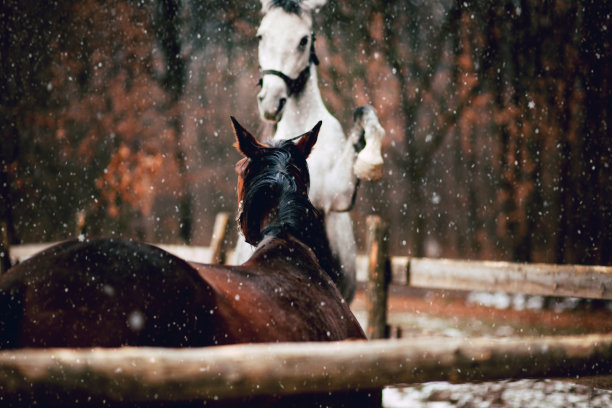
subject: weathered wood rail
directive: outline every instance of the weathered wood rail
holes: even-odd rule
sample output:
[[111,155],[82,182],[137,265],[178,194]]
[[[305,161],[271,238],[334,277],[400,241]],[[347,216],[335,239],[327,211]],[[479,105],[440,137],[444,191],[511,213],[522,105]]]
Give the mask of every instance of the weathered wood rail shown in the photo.
[[592,298],[595,299],[612,299],[612,266],[567,265],[536,263],[522,263],[421,258],[393,257],[391,261],[392,265],[391,283],[416,287],[475,291],[502,292],[549,296]]
[[80,350],[74,349],[0,351],[0,396],[4,402],[71,402],[86,395],[88,402],[122,403],[173,402],[234,398],[238,396],[285,395],[307,392],[323,392],[379,388],[389,385],[443,380],[457,382],[520,378],[564,377],[612,373],[612,335],[591,335],[585,336],[498,339],[482,338],[463,339],[431,338],[320,343],[293,343],[241,345],[186,349],[134,348]]
[[[216,215],[210,246],[206,247],[202,246],[194,246],[163,244],[153,244],[171,253],[187,260],[204,263],[224,263],[231,254],[228,250],[226,237],[231,228],[230,217],[229,213],[221,212]],[[45,249],[55,244],[55,243],[28,244],[12,246],[10,248],[10,257],[12,264],[20,262]]]

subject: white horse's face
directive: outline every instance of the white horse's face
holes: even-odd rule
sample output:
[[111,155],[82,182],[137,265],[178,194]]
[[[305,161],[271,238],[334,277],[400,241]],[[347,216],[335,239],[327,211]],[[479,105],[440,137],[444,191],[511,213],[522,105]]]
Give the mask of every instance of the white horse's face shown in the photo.
[[[257,33],[259,41],[259,62],[262,72],[267,70],[278,71],[293,79],[297,78],[303,70],[309,66],[310,58],[312,23],[311,13],[303,12],[299,15],[288,13],[279,8],[273,8],[264,15]],[[271,122],[278,122],[281,118],[290,92],[286,83],[280,76],[267,74],[262,77],[262,88],[258,95],[258,106],[261,118]]]

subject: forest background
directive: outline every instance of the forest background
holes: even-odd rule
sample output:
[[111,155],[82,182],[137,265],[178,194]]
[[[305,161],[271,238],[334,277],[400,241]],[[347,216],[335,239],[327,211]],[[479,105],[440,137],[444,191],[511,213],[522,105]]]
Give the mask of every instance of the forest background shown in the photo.
[[[362,184],[353,215],[360,247],[364,244],[366,214],[379,214],[389,221],[391,254],[559,263],[612,264],[612,138],[609,126],[612,27],[610,3],[597,0],[364,1],[332,0],[315,15],[320,88],[327,106],[348,131],[354,107],[367,103],[374,105],[387,132],[383,147],[386,162],[383,181]],[[261,128],[256,105],[258,69],[255,33],[261,17],[259,2],[174,0],[5,1],[0,12],[0,233],[11,244],[62,240],[78,235],[83,221],[86,236],[113,235],[160,243],[208,245],[216,212],[236,212],[234,163],[240,158],[234,149],[229,116],[234,115],[251,130]]]

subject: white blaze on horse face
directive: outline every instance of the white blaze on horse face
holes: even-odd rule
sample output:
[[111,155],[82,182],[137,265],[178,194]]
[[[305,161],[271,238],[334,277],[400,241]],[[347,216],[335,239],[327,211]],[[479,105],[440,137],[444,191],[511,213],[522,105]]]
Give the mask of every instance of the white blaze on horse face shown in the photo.
[[[266,70],[273,70],[278,71],[293,79],[297,78],[302,70],[309,66],[310,54],[312,19],[310,13],[303,12],[300,16],[286,12],[279,8],[273,8],[263,17],[257,34],[259,39],[259,62],[262,72]],[[261,117],[265,120],[277,122],[281,119],[284,107],[289,97],[289,91],[283,79],[276,75],[263,75],[262,88],[258,95],[258,106]]]

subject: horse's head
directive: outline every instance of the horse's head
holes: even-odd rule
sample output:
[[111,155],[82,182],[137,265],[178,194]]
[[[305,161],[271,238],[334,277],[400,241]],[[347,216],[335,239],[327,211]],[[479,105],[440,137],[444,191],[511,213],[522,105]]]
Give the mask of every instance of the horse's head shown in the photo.
[[[263,237],[262,231],[278,212],[279,201],[283,195],[290,194],[311,205],[308,199],[308,191],[310,180],[306,160],[316,142],[322,122],[317,123],[311,131],[292,139],[280,141],[270,145],[265,145],[258,142],[253,135],[244,128],[232,117],[232,121],[237,141],[235,147],[245,157],[237,162],[239,214],[238,218],[241,229],[248,243],[255,245],[259,243]],[[292,141],[299,138],[296,144]]]
[[262,72],[260,83],[262,88],[258,95],[258,104],[260,115],[266,121],[277,122],[281,119],[286,102],[289,97],[300,94],[309,78],[311,64],[317,64],[318,60],[314,51],[314,40],[312,11],[324,5],[326,0],[262,0],[262,8],[264,15],[257,33],[259,41],[259,62]]

